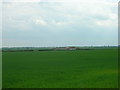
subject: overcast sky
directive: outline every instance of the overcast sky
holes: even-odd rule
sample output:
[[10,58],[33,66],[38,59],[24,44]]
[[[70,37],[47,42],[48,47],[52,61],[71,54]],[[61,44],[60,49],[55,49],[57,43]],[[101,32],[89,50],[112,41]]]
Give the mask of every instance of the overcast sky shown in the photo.
[[104,45],[117,45],[118,43],[118,15],[117,17],[118,11],[118,1],[120,0],[4,0],[3,7],[3,46],[42,46],[40,47],[47,46],[73,46]]

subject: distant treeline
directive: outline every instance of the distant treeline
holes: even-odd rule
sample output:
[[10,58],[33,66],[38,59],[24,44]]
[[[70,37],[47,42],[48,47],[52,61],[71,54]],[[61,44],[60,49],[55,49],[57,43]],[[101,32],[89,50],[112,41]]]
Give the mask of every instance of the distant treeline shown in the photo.
[[22,51],[20,52],[25,51],[55,51],[68,50],[88,50],[101,49],[108,49],[112,48],[110,49],[114,48],[118,48],[118,46],[88,46],[90,47],[85,46],[83,47],[17,47],[7,48],[9,47],[2,48],[3,53],[4,52],[9,52],[7,51],[11,52]]
[[2,51],[5,52],[9,52],[7,51],[12,52],[13,52],[22,51],[20,52],[25,51],[29,51],[27,52],[32,51],[50,51],[54,49],[42,48],[24,48],[20,47],[22,48],[3,48]]

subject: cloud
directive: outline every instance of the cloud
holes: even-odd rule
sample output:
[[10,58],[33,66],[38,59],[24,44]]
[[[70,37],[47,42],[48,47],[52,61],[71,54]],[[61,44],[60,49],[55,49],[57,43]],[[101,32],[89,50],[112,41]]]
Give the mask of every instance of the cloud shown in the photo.
[[2,4],[0,0],[0,49],[2,46]]
[[40,2],[42,0],[5,0],[2,2]]
[[[9,0],[6,0],[6,1],[3,6],[3,24],[4,32],[7,34],[3,37],[6,39],[10,39],[11,40],[15,37],[17,42],[20,42],[18,41],[17,41],[19,34],[21,37],[21,39],[23,39],[27,41],[28,40],[40,40],[40,42],[43,42],[42,38],[47,38],[45,42],[49,45],[49,41],[53,41],[57,43],[59,38],[59,43],[68,44],[67,39],[72,39],[71,43],[75,44],[74,41],[78,44],[82,42],[86,44],[91,44],[95,42],[95,44],[102,44],[106,41],[112,40],[115,45],[117,41],[116,39],[117,31],[117,18],[118,20],[117,13],[118,15],[117,8],[117,3],[115,2],[104,0],[63,0],[65,1],[58,0],[52,1],[44,0],[36,1],[34,0],[30,2],[36,2],[34,3],[29,3],[25,0],[23,3],[16,0],[15,1],[7,2]],[[107,42],[108,44],[112,44],[112,42]],[[26,33],[27,33],[31,34],[27,36]],[[93,41],[90,43],[89,39]],[[32,37],[32,38],[29,37],[33,36]],[[95,38],[98,37],[100,38]],[[32,46],[32,41],[31,44]]]
[[113,20],[114,20],[118,19],[118,15],[114,13],[110,13],[112,14],[109,14],[109,18]]
[[96,24],[99,26],[104,27],[110,27],[108,28],[113,27],[117,27],[118,26],[118,22],[117,21],[118,17],[117,14],[113,13],[109,13],[108,15],[108,19],[98,20],[96,20]]
[[108,20],[102,20],[100,21],[96,21],[96,23],[98,26],[105,27],[111,27],[111,25],[113,25],[112,21]]
[[[18,18],[19,21],[19,18],[24,18],[24,21],[31,23],[33,23],[45,26],[45,25],[49,25],[54,26],[54,25],[59,26],[65,26],[73,24],[78,24],[80,25],[85,24],[83,25],[88,26],[88,22],[90,25],[96,26],[94,24],[94,22],[97,22],[93,19],[101,19],[96,21],[113,21],[114,18],[114,21],[117,20],[117,12],[113,9],[117,7],[112,5],[115,4],[111,2],[107,2],[104,0],[98,1],[100,0],[94,0],[90,1],[86,0],[71,0],[69,3],[68,0],[64,0],[64,2],[52,2],[42,1],[38,3],[18,3],[20,2],[14,3],[9,3],[4,5],[5,11],[5,18],[9,17],[13,19],[14,19],[14,17]],[[115,22],[111,22],[111,23],[113,26]],[[42,17],[37,19],[36,19],[37,17]],[[102,19],[108,19],[106,20],[100,20]],[[32,19],[36,18],[35,19],[35,20]],[[91,23],[89,23],[90,21]],[[31,24],[30,25],[31,28]],[[42,3],[43,2],[45,3]]]
[[62,26],[66,24],[65,22],[56,22],[57,27],[58,26]]
[[36,19],[32,21],[36,23],[34,24],[45,26],[47,25],[47,22],[46,21],[39,18]]

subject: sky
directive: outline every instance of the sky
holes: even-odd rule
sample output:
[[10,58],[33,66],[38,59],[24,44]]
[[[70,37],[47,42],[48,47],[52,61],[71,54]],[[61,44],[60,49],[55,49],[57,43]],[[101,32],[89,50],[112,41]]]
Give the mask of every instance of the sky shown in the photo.
[[120,0],[5,0],[3,1],[2,10],[2,24],[3,28],[2,33],[2,43],[3,47],[9,46],[7,47],[36,47],[36,46],[40,47],[44,47],[65,46],[88,46],[109,45],[117,45],[118,43],[118,1]]

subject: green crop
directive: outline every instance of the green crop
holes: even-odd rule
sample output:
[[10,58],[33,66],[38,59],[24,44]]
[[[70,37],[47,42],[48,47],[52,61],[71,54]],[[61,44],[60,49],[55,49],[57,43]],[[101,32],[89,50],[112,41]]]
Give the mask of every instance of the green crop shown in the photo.
[[3,88],[117,88],[118,86],[118,54],[117,49],[100,49],[98,50],[89,50],[69,51],[43,51],[23,52],[3,52]]

